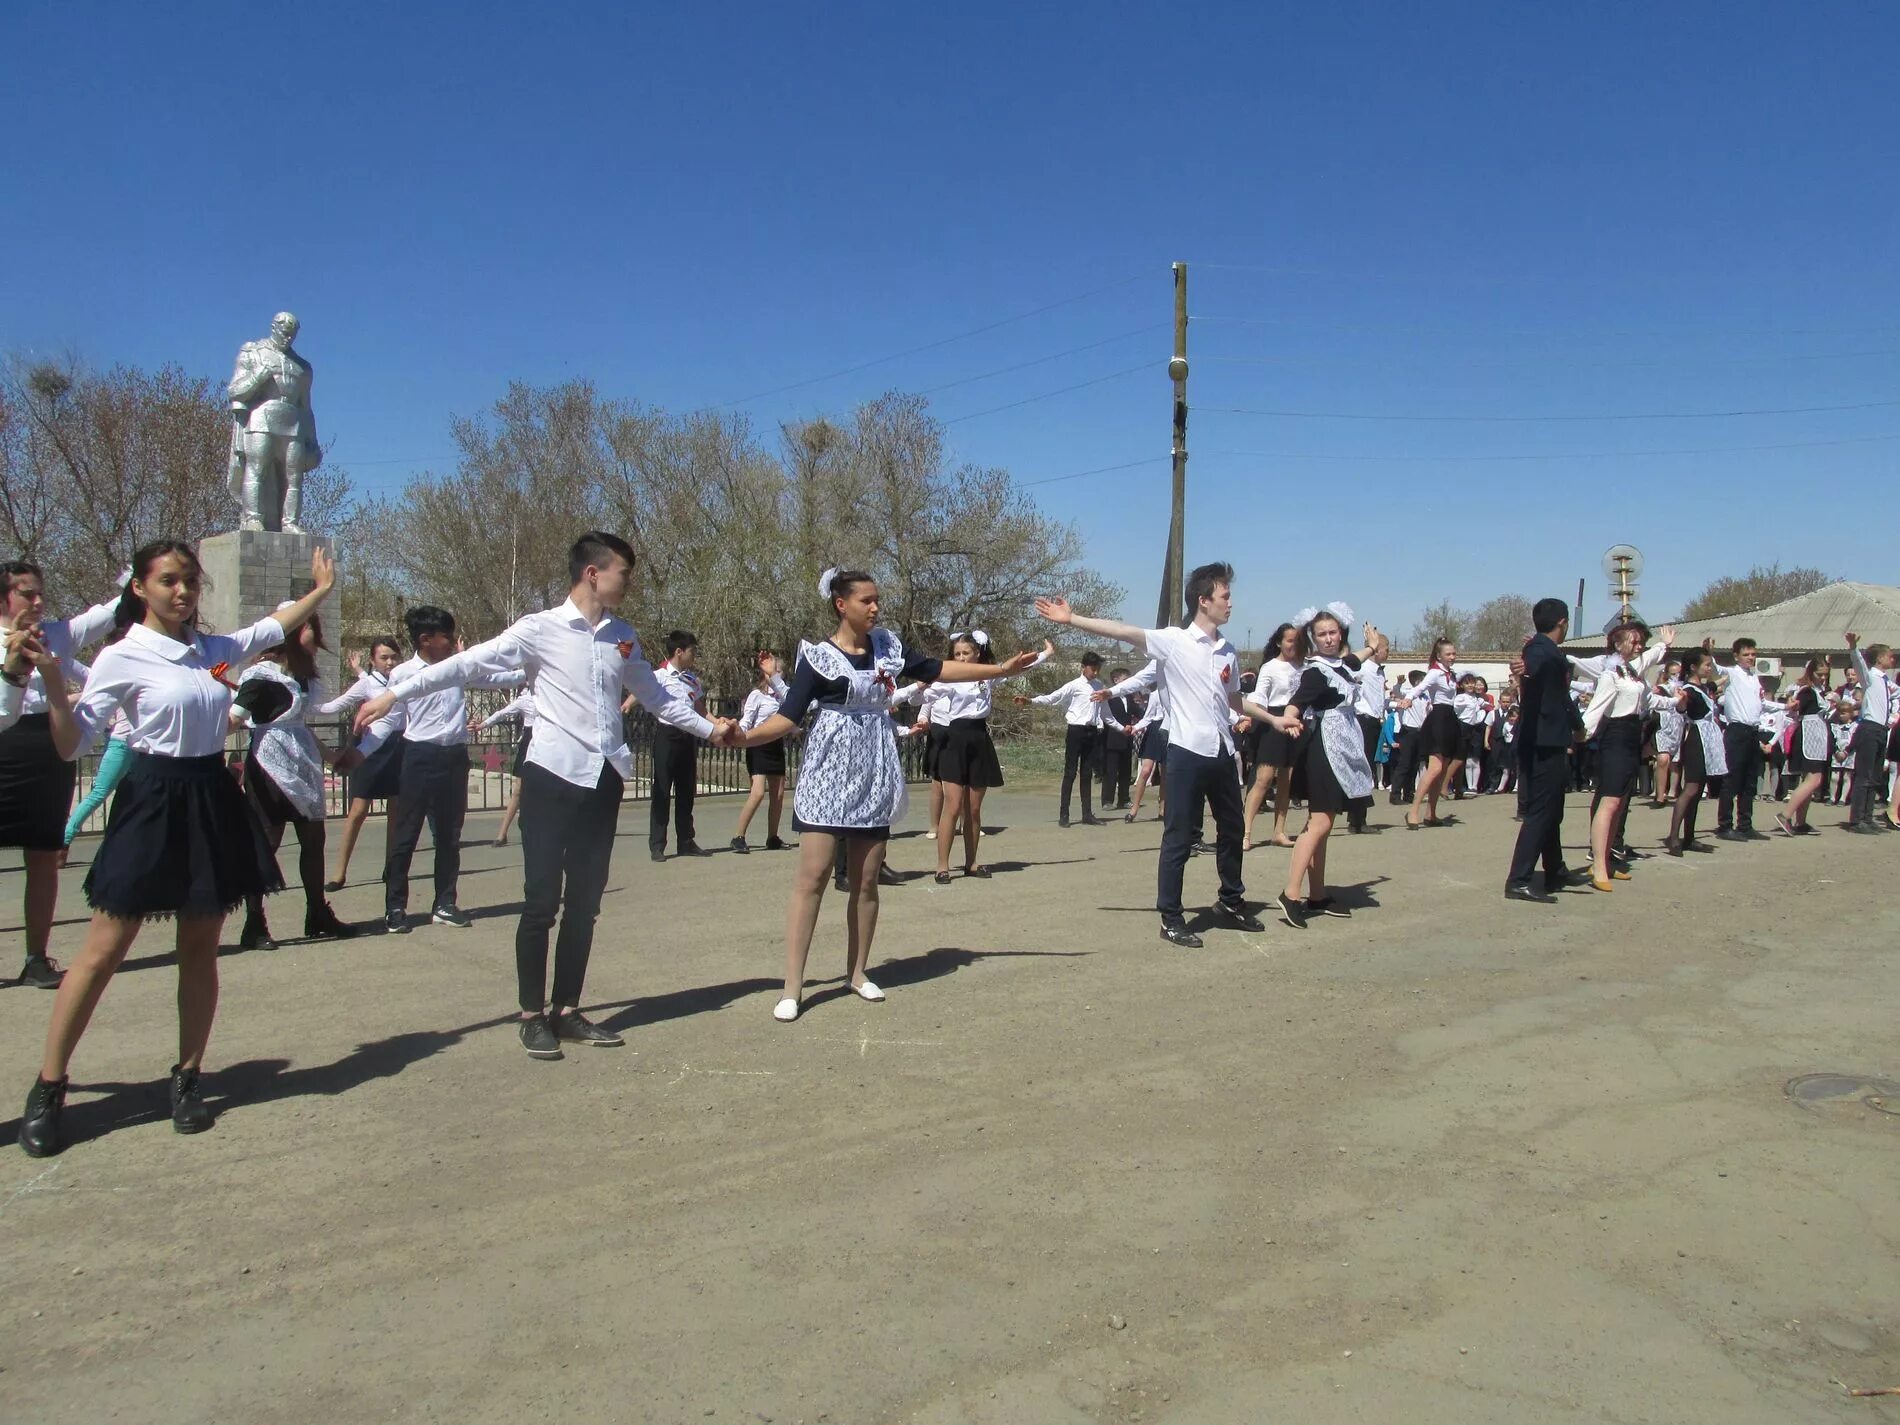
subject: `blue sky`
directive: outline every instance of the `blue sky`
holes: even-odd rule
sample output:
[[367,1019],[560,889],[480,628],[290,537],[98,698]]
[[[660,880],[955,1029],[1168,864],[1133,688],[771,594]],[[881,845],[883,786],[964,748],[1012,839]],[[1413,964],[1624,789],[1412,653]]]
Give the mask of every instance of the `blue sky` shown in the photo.
[[[25,2],[3,12],[0,348],[227,373],[235,347],[284,306],[300,313],[332,457],[373,489],[443,460],[450,414],[479,414],[509,381],[591,376],[606,391],[682,411],[781,387],[1060,303],[982,334],[741,406],[760,426],[1094,347],[934,394],[958,458],[1008,467],[1083,532],[1093,563],[1130,588],[1129,615],[1152,615],[1167,502],[1169,261],[1191,264],[1190,562],[1226,557],[1239,567],[1235,637],[1334,596],[1397,631],[1435,599],[1589,591],[1591,620],[1605,613],[1599,555],[1625,539],[1649,556],[1641,608],[1663,616],[1710,578],[1774,559],[1894,583],[1893,482],[1900,401],[1900,100],[1891,79],[1900,8],[1753,4],[1228,6],[572,5],[75,6]],[[1864,408],[1718,418],[1473,422],[1442,419],[1783,410]],[[1323,419],[1236,411],[1435,417],[1431,422]],[[1153,463],[1080,479],[1053,478],[1141,459]]]

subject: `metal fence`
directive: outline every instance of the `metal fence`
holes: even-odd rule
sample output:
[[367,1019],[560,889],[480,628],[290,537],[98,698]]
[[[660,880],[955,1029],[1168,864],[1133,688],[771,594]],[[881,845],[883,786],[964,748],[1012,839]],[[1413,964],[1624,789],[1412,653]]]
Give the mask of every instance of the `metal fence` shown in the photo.
[[[470,737],[469,810],[499,810],[505,807],[517,783],[512,771],[520,733],[519,722],[509,722]],[[750,790],[744,749],[701,745],[698,751],[697,789],[700,795],[727,795]],[[626,790],[628,800],[644,800],[650,795],[653,745],[658,724],[640,707],[626,718],[626,732],[634,770]],[[506,690],[472,689],[466,694],[470,713],[484,718],[511,700],[513,693]],[[906,737],[898,745],[907,780],[923,781],[923,739]],[[326,811],[330,817],[341,817],[347,809],[347,775],[325,774]],[[795,784],[805,740],[796,736],[785,739],[788,787]],[[96,752],[80,760],[77,797],[83,797],[91,788],[100,759]],[[109,799],[88,815],[80,832],[103,831]],[[738,700],[714,699],[709,705],[714,716],[738,717]],[[241,763],[249,734],[239,734],[228,741],[228,757],[234,765]],[[315,723],[320,741],[335,747],[344,729]]]

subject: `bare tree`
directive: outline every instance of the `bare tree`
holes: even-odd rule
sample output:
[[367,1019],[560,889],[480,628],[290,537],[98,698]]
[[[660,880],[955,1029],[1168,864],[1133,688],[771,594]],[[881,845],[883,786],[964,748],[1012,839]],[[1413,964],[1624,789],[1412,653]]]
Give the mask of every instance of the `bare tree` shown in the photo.
[[1438,603],[1425,609],[1414,624],[1407,640],[1407,650],[1423,653],[1439,638],[1447,638],[1461,646],[1470,642],[1469,636],[1475,616],[1472,611],[1455,607],[1449,599],[1443,599]]
[[1472,614],[1462,641],[1473,651],[1516,651],[1532,631],[1532,600],[1520,595],[1503,595],[1488,600]]
[[1686,605],[1681,616],[1682,621],[1701,620],[1754,611],[1814,591],[1833,581],[1830,576],[1815,568],[1799,567],[1783,570],[1778,562],[1766,566],[1756,565],[1743,576],[1726,576],[1712,581]]

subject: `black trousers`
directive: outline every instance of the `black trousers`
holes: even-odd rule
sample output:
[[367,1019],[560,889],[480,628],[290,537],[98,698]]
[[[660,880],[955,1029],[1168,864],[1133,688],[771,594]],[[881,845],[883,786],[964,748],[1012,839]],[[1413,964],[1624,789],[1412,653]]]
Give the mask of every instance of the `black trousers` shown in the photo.
[[1851,743],[1855,762],[1850,800],[1850,821],[1872,823],[1885,800],[1886,770],[1885,750],[1886,738],[1885,729],[1872,722],[1862,721],[1856,724]]
[[1133,751],[1131,746],[1109,747],[1105,742],[1103,751],[1102,802],[1105,809],[1126,806],[1130,798],[1132,781]]
[[1401,732],[1398,744],[1393,754],[1394,764],[1391,786],[1401,801],[1411,801],[1415,798],[1417,777],[1423,736],[1421,727],[1404,727]]
[[535,1013],[545,1008],[550,934],[559,915],[551,1004],[569,1010],[580,1003],[601,898],[606,885],[624,787],[623,779],[611,764],[604,765],[595,788],[576,785],[531,762],[522,767],[519,817],[523,850],[524,904],[515,943],[520,1008]]
[[1718,787],[1718,832],[1734,829],[1745,831],[1752,830],[1754,807],[1765,762],[1757,727],[1733,724],[1723,731],[1727,769]]
[[1064,768],[1060,798],[1060,818],[1065,821],[1069,820],[1072,789],[1080,772],[1082,814],[1085,819],[1092,816],[1091,780],[1097,773],[1101,750],[1102,731],[1099,727],[1068,725],[1066,732]]
[[677,850],[696,841],[693,811],[696,789],[698,740],[668,727],[656,728],[652,749],[653,769],[649,820],[650,849],[656,852],[665,850],[669,807],[671,801]]
[[411,863],[425,819],[430,829],[434,852],[434,907],[456,905],[460,860],[460,839],[467,807],[469,760],[466,746],[410,742],[404,748],[396,820],[390,829],[385,871],[387,911],[401,914],[407,910]]
[[[1375,759],[1383,721],[1359,713],[1357,718],[1362,734],[1368,765],[1376,771],[1378,764]],[[1363,830],[1367,817],[1367,807],[1362,804],[1356,804],[1348,808],[1348,826]]]
[[1527,748],[1519,767],[1523,814],[1507,884],[1526,885],[1541,859],[1547,889],[1553,888],[1566,871],[1560,836],[1565,794],[1570,778],[1568,750],[1561,748]]
[[1168,795],[1158,866],[1157,907],[1165,922],[1183,919],[1182,892],[1185,866],[1200,835],[1200,808],[1204,797],[1213,816],[1216,839],[1215,859],[1220,881],[1220,900],[1236,906],[1244,901],[1242,842],[1244,810],[1236,757],[1230,752],[1207,758],[1171,742],[1167,757]]

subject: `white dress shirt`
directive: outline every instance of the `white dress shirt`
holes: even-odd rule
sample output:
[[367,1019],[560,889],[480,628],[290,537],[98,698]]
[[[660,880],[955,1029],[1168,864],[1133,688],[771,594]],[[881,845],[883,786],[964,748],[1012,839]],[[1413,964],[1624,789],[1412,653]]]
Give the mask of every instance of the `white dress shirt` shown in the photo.
[[1099,679],[1079,676],[1049,692],[1032,697],[1029,701],[1038,705],[1063,707],[1066,725],[1088,727],[1102,726],[1104,705],[1093,702],[1093,695],[1103,688]]
[[1422,726],[1430,711],[1431,703],[1427,698],[1418,696],[1418,685],[1411,685],[1399,695],[1404,704],[1400,711],[1400,726],[1406,729],[1416,729]]
[[1388,695],[1382,667],[1377,661],[1368,658],[1362,665],[1358,678],[1358,687],[1355,696],[1354,708],[1356,715],[1383,721],[1388,707]]
[[1647,674],[1661,662],[1666,651],[1665,645],[1657,644],[1641,654],[1633,665],[1618,657],[1598,679],[1584,713],[1586,735],[1595,737],[1601,725],[1606,720],[1640,715],[1647,705],[1648,691],[1646,682]]
[[676,667],[668,660],[654,669],[654,676],[669,695],[675,698],[683,698],[697,711],[703,703],[703,685],[695,672]]
[[452,690],[459,703],[463,685],[501,685],[511,674],[517,682],[524,674],[537,702],[535,733],[526,760],[575,785],[591,789],[598,784],[603,764],[610,763],[624,780],[632,777],[632,759],[625,738],[621,699],[628,691],[659,720],[705,739],[715,727],[683,699],[670,694],[642,656],[637,636],[627,623],[610,615],[591,625],[570,598],[555,609],[525,616],[496,638],[417,671],[399,670],[391,690],[411,707],[412,724],[417,705],[444,690]]
[[[387,691],[390,685],[389,678],[372,668],[361,673],[352,686],[336,698],[322,704],[314,710],[319,717],[353,713],[356,708]],[[372,723],[358,745],[371,751],[403,728],[406,722],[406,709],[398,703],[382,718]]]
[[1860,648],[1856,646],[1850,650],[1850,660],[1860,679],[1863,691],[1859,704],[1859,719],[1884,728],[1891,722],[1895,690],[1893,677],[1888,671],[1872,667],[1866,660]]
[[22,713],[26,690],[26,683],[16,684],[7,679],[0,679],[0,731],[15,725]]
[[[448,685],[432,677],[426,693],[411,692],[423,675],[458,660],[462,654],[431,664],[417,656],[392,670],[389,690],[396,693],[405,710],[402,731],[404,741],[446,747],[465,746],[468,739],[468,714],[465,695],[466,687],[520,687],[526,675],[517,669],[483,670],[463,680],[450,680]],[[359,749],[367,755],[379,746],[381,739],[367,733],[359,742]]]
[[[71,619],[45,621],[40,626],[40,640],[49,654],[59,659],[69,689],[79,687],[83,676],[76,658],[78,652],[105,637],[113,628],[119,597],[116,593],[112,598],[95,605]],[[30,670],[18,717],[47,712],[47,702],[43,680],[37,668]],[[122,586],[131,577],[128,570],[119,582]]]
[[531,691],[524,690],[518,696],[483,720],[479,725],[479,730],[486,730],[504,721],[519,717],[524,732],[531,730],[535,724],[536,715],[534,697]]
[[1763,707],[1763,696],[1760,678],[1737,664],[1723,670],[1728,680],[1721,694],[1720,705],[1722,714],[1727,723],[1754,726],[1761,722]]
[[1147,654],[1158,664],[1159,685],[1167,695],[1167,725],[1171,747],[1180,747],[1199,756],[1214,757],[1235,752],[1232,725],[1235,718],[1233,699],[1239,685],[1239,661],[1232,644],[1217,632],[1206,632],[1197,623],[1185,628],[1148,629],[1144,636]]
[[760,725],[777,713],[788,691],[788,686],[781,676],[774,674],[765,688],[756,688],[747,695],[743,705],[739,724],[742,730],[749,731]]
[[1414,687],[1409,696],[1414,705],[1424,704],[1428,712],[1433,705],[1451,705],[1457,694],[1454,676],[1450,669],[1435,664],[1427,669],[1421,682]]
[[1251,698],[1268,710],[1285,707],[1298,685],[1302,668],[1277,656],[1263,664],[1258,672],[1256,683]]
[[284,640],[284,628],[274,617],[268,617],[232,635],[194,633],[189,643],[176,641],[141,624],[130,627],[122,638],[99,653],[73,714],[81,736],[74,758],[84,753],[116,713],[123,712],[129,729],[128,742],[135,752],[179,758],[222,755],[229,730],[229,715],[240,665]]

